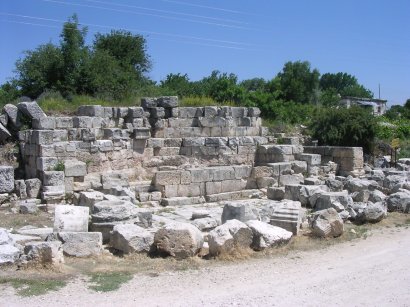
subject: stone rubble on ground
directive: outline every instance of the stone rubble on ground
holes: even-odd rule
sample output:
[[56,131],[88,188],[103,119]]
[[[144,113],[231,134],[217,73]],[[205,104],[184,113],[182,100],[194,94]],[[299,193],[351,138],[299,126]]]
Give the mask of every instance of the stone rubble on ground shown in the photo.
[[5,105],[0,116],[0,144],[10,141],[18,143],[22,161],[17,169],[9,165],[0,165],[0,208],[18,214],[37,214],[44,210],[54,217],[54,228],[40,228],[27,225],[18,229],[0,229],[0,264],[28,264],[57,265],[64,262],[64,257],[97,257],[110,248],[125,254],[138,253],[167,255],[179,259],[196,256],[217,256],[264,249],[284,244],[302,231],[321,237],[336,237],[343,234],[344,223],[348,221],[358,224],[379,222],[391,211],[410,213],[410,158],[399,159],[397,168],[374,168],[364,165],[363,150],[358,147],[305,146],[300,137],[272,133],[269,128],[263,127],[259,108],[233,107],[179,107],[178,97],[142,98],[141,106],[125,107],[81,106],[75,116],[47,116],[35,101]]

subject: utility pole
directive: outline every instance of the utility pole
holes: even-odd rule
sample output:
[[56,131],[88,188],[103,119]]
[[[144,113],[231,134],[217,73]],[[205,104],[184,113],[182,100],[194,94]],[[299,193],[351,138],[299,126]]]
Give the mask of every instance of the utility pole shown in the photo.
[[378,90],[379,96],[378,94],[379,99],[381,99],[380,90],[380,82],[378,86]]

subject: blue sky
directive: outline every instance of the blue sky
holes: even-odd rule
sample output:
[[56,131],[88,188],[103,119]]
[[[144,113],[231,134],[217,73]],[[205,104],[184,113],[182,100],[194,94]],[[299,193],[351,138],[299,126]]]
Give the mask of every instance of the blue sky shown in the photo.
[[237,74],[240,80],[258,77],[270,79],[276,75],[287,61],[307,60],[322,73],[331,72],[347,72],[357,77],[360,83],[372,90],[377,98],[379,82],[381,86],[381,98],[389,100],[389,104],[403,104],[410,96],[410,0],[346,0],[342,1],[322,0],[289,0],[285,1],[263,0],[204,0],[117,0],[0,0],[0,33],[1,39],[0,84],[12,76],[15,61],[23,56],[23,51],[36,48],[39,44],[50,42],[58,43],[62,25],[73,13],[77,13],[80,23],[88,25],[87,43],[91,43],[96,32],[107,32],[111,29],[126,29],[145,36],[147,40],[147,49],[153,63],[150,77],[157,81],[164,79],[168,73],[187,73],[191,80],[198,80],[215,70]]

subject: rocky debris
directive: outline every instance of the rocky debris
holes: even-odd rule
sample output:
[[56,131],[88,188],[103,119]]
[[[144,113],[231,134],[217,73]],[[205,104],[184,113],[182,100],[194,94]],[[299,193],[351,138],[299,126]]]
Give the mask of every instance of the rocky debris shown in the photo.
[[244,222],[251,220],[259,219],[258,213],[256,209],[252,205],[249,201],[245,201],[241,200],[242,201],[236,201],[228,202],[224,203],[222,215],[222,223],[225,223],[226,221],[235,219]]
[[54,227],[54,231],[59,232],[88,232],[89,211],[89,207],[85,207],[65,205],[59,205],[55,207]]
[[336,179],[329,178],[325,180],[325,185],[329,188],[331,192],[341,192],[343,190],[344,184],[343,182]]
[[138,203],[137,202],[135,195],[128,187],[114,186],[116,187],[111,187],[110,190],[109,194],[120,197],[124,197],[129,201],[134,204]]
[[24,180],[15,180],[15,192],[18,198],[19,197],[21,199],[25,199],[27,198],[27,194],[26,189],[27,191],[26,185]]
[[97,191],[83,191],[85,192],[80,192],[79,195],[78,205],[80,206],[84,206],[89,207],[91,213],[92,211],[93,213],[93,207],[95,203],[99,202],[104,200],[104,193]]
[[387,206],[388,211],[392,212],[393,211],[403,212],[406,213],[410,213],[410,191],[406,190],[399,190],[401,191],[392,194],[388,196],[385,200],[385,202]]
[[384,187],[390,190],[394,189],[394,188],[396,185],[408,182],[408,178],[402,175],[389,175],[385,177],[383,181],[383,187]]
[[36,236],[41,238],[41,240],[46,240],[46,239],[49,235],[53,233],[53,228],[49,227],[45,227],[39,228],[34,226],[28,225],[25,226],[17,230],[17,233],[23,235],[32,236]]
[[192,212],[191,219],[192,220],[200,219],[204,218],[211,217],[210,214],[211,213],[207,210],[195,210]]
[[206,217],[202,218],[196,219],[191,223],[195,226],[200,230],[203,231],[209,231],[213,229],[218,226],[218,222],[215,218],[211,217]]
[[103,250],[102,243],[102,234],[99,232],[59,232],[55,233],[47,238],[48,241],[54,241],[59,240],[62,244],[62,248],[64,255],[74,257],[90,257],[102,255],[101,254]]
[[372,190],[378,185],[376,181],[364,179],[356,178],[352,178],[345,183],[344,188],[345,189],[349,191],[349,193],[359,192],[365,190]]
[[289,200],[299,201],[304,206],[308,206],[312,207],[315,206],[317,198],[323,193],[325,193],[322,186],[306,185],[302,185],[299,184],[295,185],[285,185],[285,199],[291,199]]
[[62,246],[61,242],[55,241],[41,242],[36,241],[32,242],[27,242],[24,247],[24,252],[25,258],[24,260],[44,265],[50,264],[52,265],[56,265],[64,263],[64,258]]
[[102,174],[101,179],[102,186],[104,190],[109,190],[110,188],[118,186],[127,187],[129,186],[128,176],[126,174],[119,172],[114,172],[110,173],[106,173]]
[[301,203],[298,201],[292,201],[288,200],[281,202],[273,202],[269,204],[262,210],[261,214],[264,220],[270,224],[284,229],[291,232],[295,235],[297,235],[299,231],[302,218],[302,212]]
[[154,242],[154,233],[134,224],[121,224],[115,226],[110,234],[110,246],[126,254],[133,253],[150,252],[152,246]]
[[27,200],[22,200],[18,202],[19,212],[22,214],[35,214],[39,211],[38,207],[41,203],[41,200],[37,199],[25,199]]
[[91,217],[93,223],[103,223],[119,221],[124,221],[138,218],[142,221],[140,226],[150,227],[152,219],[152,215],[149,210],[136,207],[135,205],[128,201],[112,201],[104,200],[106,201],[101,201],[94,204],[93,211]]
[[260,221],[255,220],[251,220],[246,222],[247,226],[252,230],[253,234],[252,248],[256,250],[260,250],[285,243],[286,243],[290,240],[292,236],[292,232],[290,232],[282,228],[271,225]]
[[10,193],[14,191],[14,168],[11,166],[0,166],[0,194],[3,193]]
[[279,201],[284,199],[285,197],[285,188],[283,187],[269,187],[267,190],[267,198],[273,200],[277,200]]
[[341,192],[328,192],[321,194],[320,195],[317,199],[314,206],[315,210],[321,210],[329,208],[333,208],[338,212],[345,210],[348,206],[353,204],[353,200],[352,200],[351,196],[348,195],[347,191],[343,191]]
[[312,233],[317,236],[322,237],[337,237],[343,234],[344,228],[344,224],[337,211],[333,208],[329,208],[323,210],[317,211],[313,213],[310,219],[310,225],[312,229]]
[[380,222],[381,220],[385,218],[387,214],[387,210],[385,206],[380,202],[379,203],[375,203],[369,202],[363,212],[365,222],[374,223]]
[[251,229],[244,223],[238,220],[228,220],[227,222],[211,231],[208,236],[209,252],[211,256],[216,256],[226,254],[230,254],[238,250],[238,251],[249,249],[253,241],[253,233]]
[[156,232],[154,238],[154,245],[158,253],[172,256],[178,259],[182,259],[195,256],[198,253],[202,246],[204,241],[202,234],[196,227],[188,223],[173,222],[165,225]]
[[6,229],[0,228],[0,266],[6,264],[11,264],[15,263],[18,259],[20,255],[20,250],[15,246],[15,242],[11,236]]

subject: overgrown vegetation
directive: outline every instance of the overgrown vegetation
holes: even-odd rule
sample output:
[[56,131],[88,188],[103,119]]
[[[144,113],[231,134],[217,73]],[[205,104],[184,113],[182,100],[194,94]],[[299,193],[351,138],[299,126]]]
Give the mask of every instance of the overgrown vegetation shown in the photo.
[[114,271],[112,272],[96,272],[90,273],[91,278],[89,288],[95,291],[102,292],[106,292],[113,291],[119,289],[121,285],[131,280],[133,276],[130,272],[120,271]]
[[65,286],[66,282],[62,280],[53,279],[33,278],[14,278],[0,277],[0,284],[11,284],[16,290],[18,295],[25,297],[41,295],[48,293],[50,291],[56,291]]

